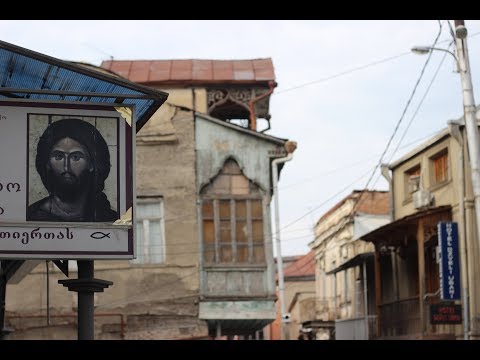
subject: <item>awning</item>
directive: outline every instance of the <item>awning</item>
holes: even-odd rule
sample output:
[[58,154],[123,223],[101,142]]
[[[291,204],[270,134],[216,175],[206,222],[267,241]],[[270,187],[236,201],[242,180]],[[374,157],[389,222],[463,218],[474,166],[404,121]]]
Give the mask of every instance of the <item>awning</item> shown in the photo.
[[373,260],[374,256],[374,252],[366,252],[368,253],[364,253],[356,255],[356,256],[342,264],[336,268],[328,272],[326,272],[327,275],[334,274],[341,271],[357,266],[361,265],[365,262],[369,260]]
[[0,40],[0,98],[74,102],[90,103],[135,105],[137,133],[168,97],[167,93],[134,83],[117,76],[107,74],[88,67],[50,57]]
[[420,218],[428,220],[431,226],[436,226],[440,216],[445,213],[451,214],[451,205],[443,205],[436,207],[423,210],[396,220],[374,230],[362,236],[362,240],[375,243],[379,240],[390,240],[391,242],[394,237],[398,237],[403,239],[406,234],[415,233],[417,228],[417,223]]

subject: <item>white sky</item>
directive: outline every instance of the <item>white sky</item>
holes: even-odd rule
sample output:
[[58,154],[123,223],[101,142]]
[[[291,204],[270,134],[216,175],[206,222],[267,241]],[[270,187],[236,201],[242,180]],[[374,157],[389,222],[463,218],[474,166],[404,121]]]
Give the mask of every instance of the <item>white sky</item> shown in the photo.
[[[61,59],[87,62],[97,65],[111,57],[117,60],[170,59],[247,59],[272,57],[278,86],[270,100],[271,128],[267,134],[297,141],[298,146],[293,159],[284,166],[279,184],[282,255],[304,254],[309,250],[307,243],[313,240],[313,225],[325,212],[353,190],[364,188],[402,114],[428,56],[419,56],[409,52],[411,47],[417,45],[432,46],[440,28],[438,21],[258,21],[125,21],[19,21],[0,21],[1,40]],[[412,118],[445,53],[436,50],[432,56],[415,95],[383,162],[390,162],[392,152],[411,120],[411,125],[393,159],[397,159],[411,148],[446,126],[448,120],[460,118],[463,113],[461,82],[452,57],[448,54],[415,118]],[[466,21],[469,37],[468,42],[474,89],[480,89],[480,21]],[[446,48],[452,39],[447,22],[442,21],[442,33],[436,46]],[[387,185],[378,170],[368,188],[387,190]],[[402,54],[403,56],[355,71],[348,71]],[[292,88],[311,82],[315,83],[287,91]]]

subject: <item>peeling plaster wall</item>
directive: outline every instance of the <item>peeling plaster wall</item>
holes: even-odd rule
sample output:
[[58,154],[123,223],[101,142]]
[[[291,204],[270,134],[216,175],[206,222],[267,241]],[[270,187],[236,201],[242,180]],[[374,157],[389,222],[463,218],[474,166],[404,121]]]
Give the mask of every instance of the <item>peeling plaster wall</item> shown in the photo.
[[[125,260],[95,261],[95,278],[113,281],[114,285],[102,292],[95,294],[95,339],[155,339],[166,339],[204,337],[209,334],[206,322],[198,319],[198,306],[199,284],[198,262],[199,256],[196,211],[194,128],[193,112],[186,109],[164,105],[137,137],[137,172],[136,183],[138,196],[163,195],[165,214],[166,261],[162,264],[135,265]],[[66,277],[50,263],[50,299],[51,325],[47,326],[46,313],[47,297],[45,263],[42,262],[18,284],[7,286],[7,304],[6,325],[16,331],[10,335],[10,339],[76,339],[76,320],[77,294],[69,291],[56,281]],[[177,105],[191,107],[193,100],[192,90],[183,90],[168,99]],[[78,277],[75,271],[69,277]]]
[[265,193],[270,193],[270,172],[269,170],[271,165],[269,151],[274,152],[283,149],[283,144],[275,143],[260,139],[254,135],[250,135],[240,131],[236,131],[203,118],[200,116],[196,117],[197,168],[197,184],[199,188],[207,183],[214,176],[219,172],[226,159],[231,156],[237,161],[245,176],[259,185]]

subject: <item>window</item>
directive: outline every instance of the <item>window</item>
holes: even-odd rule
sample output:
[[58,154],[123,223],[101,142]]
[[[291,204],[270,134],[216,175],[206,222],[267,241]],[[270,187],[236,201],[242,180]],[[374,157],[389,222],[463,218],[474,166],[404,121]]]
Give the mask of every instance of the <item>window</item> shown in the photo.
[[430,159],[431,163],[432,175],[432,185],[440,184],[448,180],[448,150],[446,149],[435,155]]
[[407,199],[411,199],[413,193],[419,190],[420,189],[421,177],[421,170],[420,165],[417,165],[412,168],[406,171],[404,176],[405,180],[405,198]]
[[203,253],[206,264],[256,264],[265,262],[264,241],[263,204],[259,188],[244,176],[235,160],[228,159],[219,174],[202,192]]
[[164,222],[164,215],[163,198],[153,198],[142,199],[137,202],[136,213],[136,259],[132,260],[132,263],[139,264],[156,264],[165,262],[165,245]]

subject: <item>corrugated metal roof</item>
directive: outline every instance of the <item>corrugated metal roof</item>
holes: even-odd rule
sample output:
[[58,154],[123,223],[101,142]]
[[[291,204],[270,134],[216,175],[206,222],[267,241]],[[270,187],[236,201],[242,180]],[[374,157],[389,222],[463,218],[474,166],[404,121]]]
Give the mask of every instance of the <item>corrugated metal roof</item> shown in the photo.
[[111,60],[102,62],[101,67],[109,70],[133,81],[144,84],[194,84],[237,83],[265,83],[275,80],[274,69],[271,58],[265,58],[263,59],[235,60],[202,60],[196,59],[174,60]]
[[74,102],[91,103],[135,105],[137,132],[164,102],[169,97],[167,93],[152,89],[115,76],[106,74],[87,67],[64,61],[4,42],[0,40],[0,98]]

